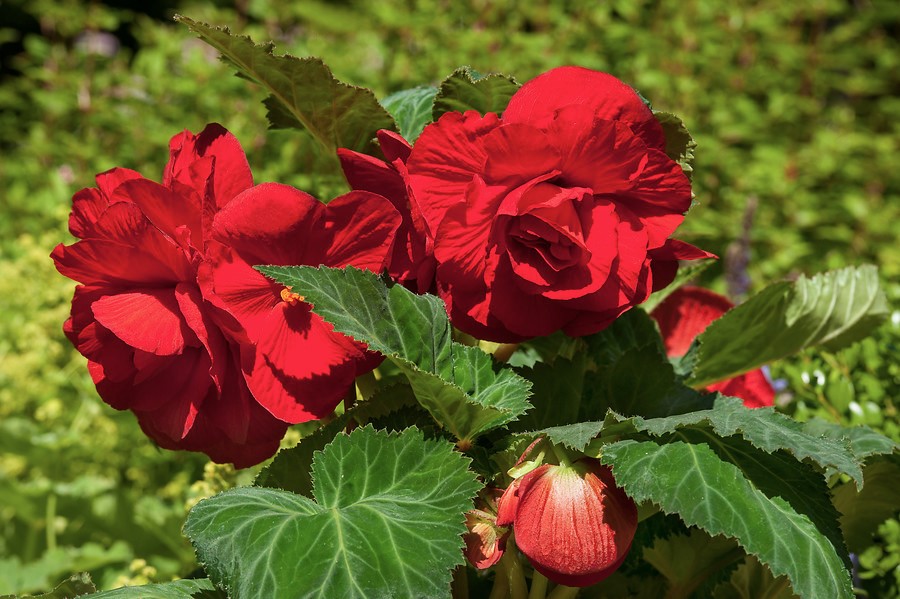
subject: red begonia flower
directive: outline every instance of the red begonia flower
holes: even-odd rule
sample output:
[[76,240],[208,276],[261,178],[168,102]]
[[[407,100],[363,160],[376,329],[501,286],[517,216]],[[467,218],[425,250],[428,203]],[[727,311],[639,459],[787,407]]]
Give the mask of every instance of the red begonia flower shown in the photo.
[[592,585],[606,578],[621,566],[630,548],[637,527],[637,510],[635,504],[615,483],[610,469],[592,458],[583,458],[568,466],[543,464],[514,482],[500,500],[497,526],[512,525],[516,543],[537,571],[558,584],[581,587]]
[[[549,334],[560,329],[570,335],[587,335],[603,329],[622,313],[645,300],[653,290],[670,281],[675,260],[708,255],[685,244],[676,245],[669,239],[691,204],[691,185],[680,166],[666,155],[663,128],[633,89],[609,75],[575,67],[560,67],[529,81],[513,96],[503,115],[449,112],[425,128],[405,163],[409,196],[422,215],[428,236],[433,239],[437,287],[455,327],[482,339],[511,342]],[[654,268],[654,258],[668,264]]]
[[[733,307],[732,302],[725,297],[703,288],[686,286],[675,291],[655,308],[650,315],[658,322],[669,356],[680,356],[686,353],[694,339],[713,322]],[[741,398],[746,406],[750,408],[773,406],[775,392],[762,370],[758,369],[727,380],[721,381],[707,387],[711,391],[717,391],[726,395]]]
[[466,546],[464,552],[466,558],[476,569],[486,569],[496,564],[503,555],[510,532],[506,529],[499,527],[496,522],[497,518],[497,501],[502,494],[502,490],[490,487],[480,494],[476,502],[476,508],[466,513],[466,526],[468,530],[464,537]]
[[347,181],[353,189],[376,193],[389,199],[403,218],[387,265],[388,273],[404,286],[418,293],[428,292],[433,288],[435,267],[432,237],[427,234],[424,220],[408,188],[406,164],[411,148],[404,138],[392,131],[380,130],[377,134],[386,162],[368,155],[345,149],[339,149],[338,153]]
[[256,265],[320,265],[341,267],[349,265],[378,272],[383,268],[401,217],[386,198],[372,193],[357,190],[324,204],[309,195],[286,185],[266,182],[240,194],[216,214],[212,225],[215,242],[208,245],[208,261],[201,266],[201,280],[206,297],[234,317],[239,326],[242,372],[256,400],[278,419],[294,424],[330,415],[359,375],[378,365],[381,356],[366,351],[364,345],[336,332],[303,301],[303,289],[290,289],[271,281],[252,268]]
[[214,460],[246,467],[273,455],[288,425],[269,414],[253,399],[239,372],[239,346],[228,340],[215,323],[217,310],[202,298],[196,277],[212,212],[252,184],[249,168],[237,140],[215,123],[196,136],[186,131],[174,137],[162,184],[155,183],[130,170],[117,168],[97,176],[97,187],[82,190],[75,194],[68,228],[81,240],[69,246],[60,244],[51,255],[61,273],[80,282],[73,299],[71,316],[63,326],[67,336],[88,361],[89,371],[101,397],[114,408],[134,411],[143,430],[162,447],[205,452]]

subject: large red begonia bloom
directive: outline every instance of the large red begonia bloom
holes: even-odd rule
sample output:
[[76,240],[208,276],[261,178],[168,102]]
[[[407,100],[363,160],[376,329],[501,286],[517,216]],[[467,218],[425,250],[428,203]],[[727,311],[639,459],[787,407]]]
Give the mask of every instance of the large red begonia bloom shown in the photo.
[[[657,321],[664,339],[667,353],[671,356],[681,356],[686,353],[694,339],[711,324],[734,306],[732,302],[725,297],[703,288],[687,286],[675,291],[651,312],[651,316]],[[765,407],[774,405],[775,392],[761,368],[706,387],[710,391],[717,391],[725,395],[741,398],[747,408]]]
[[544,464],[515,480],[500,499],[497,524],[501,526],[512,525],[516,544],[537,571],[558,584],[581,587],[594,584],[606,578],[620,567],[628,553],[637,527],[637,510],[633,501],[616,485],[610,469],[593,458],[583,458],[568,466]]
[[671,280],[677,260],[711,256],[687,244],[669,239],[691,204],[691,184],[679,165],[666,155],[663,128],[633,89],[610,75],[577,67],[558,67],[525,84],[512,98],[503,115],[449,112],[425,128],[403,166],[410,202],[422,216],[437,264],[437,288],[456,327],[481,339],[511,342],[549,334],[559,329],[576,336],[597,332]]
[[76,287],[71,316],[64,325],[65,334],[88,360],[89,371],[101,397],[114,408],[133,410],[143,430],[162,447],[205,452],[217,462],[234,462],[238,467],[253,465],[273,454],[288,425],[265,411],[252,397],[239,371],[239,349],[216,325],[212,307],[204,300],[196,281],[197,266],[202,260],[210,213],[253,184],[249,166],[237,140],[221,126],[212,123],[196,136],[187,131],[173,137],[162,184],[155,183],[128,169],[117,168],[97,176],[97,187],[76,192],[69,222],[70,233],[82,239],[70,246],[60,245],[51,253],[59,272],[83,284]]
[[[58,245],[51,255],[61,273],[81,283],[75,290],[71,316],[63,326],[67,336],[88,361],[88,368],[101,397],[114,408],[133,410],[144,432],[164,448],[203,451],[217,462],[232,462],[239,467],[251,466],[273,455],[291,420],[272,414],[265,397],[253,394],[246,371],[258,331],[229,311],[226,300],[218,297],[208,279],[201,286],[200,273],[208,273],[224,256],[238,253],[212,237],[218,212],[233,202],[241,206],[267,186],[254,187],[249,166],[238,141],[220,125],[210,124],[198,136],[186,131],[172,138],[162,184],[148,180],[135,171],[119,168],[97,175],[97,186],[75,193],[68,229],[80,240],[70,246]],[[348,347],[346,355],[336,355],[334,345],[349,344],[343,336],[336,340],[313,336],[299,343],[320,348],[342,372],[334,384],[346,386],[345,363],[354,362],[354,373],[373,363],[357,346]],[[289,210],[269,215],[270,229],[295,230],[296,238],[277,238],[290,247],[323,242],[328,233],[319,230],[305,240],[310,222],[291,222],[298,214]],[[322,248],[319,252],[340,263],[341,259],[380,269],[393,236],[378,239],[365,235],[376,257],[361,258],[362,249]],[[315,404],[309,413],[321,413],[324,399],[317,395],[295,398],[295,402]],[[375,200],[384,208],[383,220],[388,223],[400,220],[386,199]],[[259,244],[266,241],[265,224],[253,223],[258,228],[235,243],[247,242],[257,232]],[[312,376],[325,380],[332,373],[320,359]],[[272,371],[280,368],[278,355],[269,353]],[[348,220],[352,203],[337,201]],[[345,223],[316,221],[317,227],[341,226]],[[253,371],[251,379],[260,387],[261,371]],[[257,280],[262,276],[250,269],[247,280]],[[297,347],[299,354],[315,353],[308,347]],[[232,261],[249,268],[239,257]]]

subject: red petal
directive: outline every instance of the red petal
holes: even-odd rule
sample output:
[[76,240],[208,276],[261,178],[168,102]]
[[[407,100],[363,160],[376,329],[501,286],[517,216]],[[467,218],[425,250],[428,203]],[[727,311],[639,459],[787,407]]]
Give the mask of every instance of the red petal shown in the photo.
[[399,173],[392,167],[383,161],[368,155],[345,149],[338,149],[337,153],[346,178],[352,189],[367,191],[379,194],[389,199],[397,206],[407,204],[407,192],[405,182]]
[[381,148],[388,162],[393,162],[398,159],[405,163],[408,159],[413,147],[399,134],[388,130],[382,129],[376,133]]
[[207,125],[202,132],[195,136],[187,130],[173,137],[170,142],[170,159],[164,171],[163,184],[169,188],[174,179],[194,188],[201,198],[206,191],[191,171],[192,165],[202,157],[212,157],[216,160],[213,172],[213,189],[216,205],[221,208],[240,193],[253,185],[252,175],[244,153],[237,139],[223,127],[215,122]]
[[194,272],[183,251],[144,218],[137,206],[126,203],[119,203],[110,207],[97,222],[95,226],[101,237],[82,240],[70,246],[58,245],[51,255],[60,273],[84,284],[100,283],[127,287],[132,286],[164,285],[193,279]]
[[706,387],[710,391],[718,391],[724,395],[741,398],[747,408],[760,408],[774,405],[775,390],[769,382],[761,368],[730,379]]
[[256,349],[244,347],[243,365],[246,380],[257,401],[276,417],[286,422],[295,423],[321,418],[331,413],[354,382],[356,369],[355,360],[362,358],[362,354],[348,338],[339,335],[319,317],[312,314],[307,303],[290,306],[282,302],[255,331]]
[[487,133],[483,138],[482,147],[486,157],[482,176],[490,184],[507,182],[514,185],[537,178],[552,172],[559,172],[561,161],[561,155],[553,146],[545,131],[527,125],[513,124],[501,126]]
[[243,192],[216,214],[213,226],[214,236],[224,244],[234,248],[246,262],[253,265],[268,264],[284,265],[319,264],[318,257],[324,253],[324,248],[314,246],[309,242],[314,233],[324,224],[325,206],[308,194],[289,186],[276,183],[263,183]]
[[143,351],[160,355],[170,355],[182,353],[187,342],[196,342],[195,338],[182,317],[175,296],[175,289],[154,289],[137,289],[105,296],[92,303],[92,311],[98,322],[130,346]]
[[730,309],[733,305],[727,298],[708,290],[697,287],[682,287],[674,292],[652,311],[651,316],[658,322],[666,347],[667,353],[671,356],[680,356],[686,352],[695,337],[701,333],[714,321]]
[[503,113],[503,122],[523,122],[542,127],[554,118],[557,110],[572,104],[583,106],[589,109],[594,118],[621,121],[627,124],[652,147],[665,148],[665,141],[662,129],[647,106],[632,88],[612,75],[580,67],[565,66],[553,69],[529,81],[514,94]]
[[685,242],[675,239],[668,239],[662,247],[651,250],[648,254],[651,259],[652,279],[652,291],[657,291],[666,287],[673,281],[677,273],[679,260],[694,260],[710,258],[717,258],[717,256]]
[[500,124],[498,117],[491,113],[483,117],[475,111],[468,111],[464,114],[452,112],[445,113],[437,122],[427,125],[417,141],[407,163],[411,188],[430,232],[436,231],[445,213],[450,207],[463,201],[466,189],[475,175],[481,175],[487,158],[481,139]]
[[154,225],[173,239],[177,237],[177,228],[186,225],[193,235],[194,247],[200,247],[201,215],[200,196],[194,194],[180,195],[161,185],[145,179],[137,179],[123,183],[118,187],[112,196],[113,201],[129,201],[138,206],[143,213]]
[[354,191],[330,201],[326,208],[326,216],[324,225],[316,229],[308,242],[312,246],[324,249],[323,265],[335,267],[352,266],[380,273],[383,269],[397,230],[401,222],[400,215],[390,202],[382,196],[364,191]]

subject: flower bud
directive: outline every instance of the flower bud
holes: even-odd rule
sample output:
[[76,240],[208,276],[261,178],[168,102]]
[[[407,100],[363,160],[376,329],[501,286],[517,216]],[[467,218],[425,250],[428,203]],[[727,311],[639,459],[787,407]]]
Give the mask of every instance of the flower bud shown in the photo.
[[623,562],[631,545],[637,525],[637,510],[635,504],[615,483],[610,469],[594,459],[584,458],[569,466],[544,464],[514,482],[500,500],[498,524],[503,525],[511,519],[517,546],[529,559],[534,568],[552,581],[569,586],[589,586],[602,580],[614,572]]

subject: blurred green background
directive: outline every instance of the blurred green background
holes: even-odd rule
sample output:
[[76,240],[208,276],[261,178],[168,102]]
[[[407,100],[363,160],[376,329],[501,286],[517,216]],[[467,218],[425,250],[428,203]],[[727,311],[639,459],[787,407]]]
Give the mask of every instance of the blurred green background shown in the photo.
[[[280,3],[275,0],[138,2],[134,0],[2,0],[0,8],[0,593],[44,591],[72,572],[88,570],[100,588],[188,575],[197,565],[179,530],[188,507],[202,496],[251,479],[252,474],[206,463],[202,456],[158,451],[141,433],[131,416],[106,407],[97,397],[80,356],[71,349],[61,332],[74,284],[58,275],[47,255],[58,242],[72,242],[64,227],[72,194],[108,168],[126,166],[158,180],[166,160],[168,138],[185,128],[197,132],[209,121],[221,122],[242,141],[257,181],[278,180],[324,195],[334,184],[315,177],[315,148],[298,132],[267,131],[261,93],[218,61],[215,53],[170,19],[175,12],[276,44],[278,52],[321,56],[341,80],[374,89],[377,95],[440,80],[461,65],[511,74],[522,82],[556,65],[577,64],[609,72],[634,85],[656,108],[680,114],[698,141],[694,186],[698,202],[678,236],[724,257],[703,281],[738,299],[777,278],[865,262],[879,263],[892,306],[900,296],[900,92],[900,4],[894,0],[830,0],[733,2],[724,0],[617,0],[607,1],[401,0]],[[822,416],[843,423],[866,423],[899,439],[896,408],[900,395],[900,311],[870,339],[838,354],[810,352],[771,368],[783,383],[780,407],[796,417]],[[900,522],[888,520],[859,559],[858,583],[870,597],[900,597]]]

